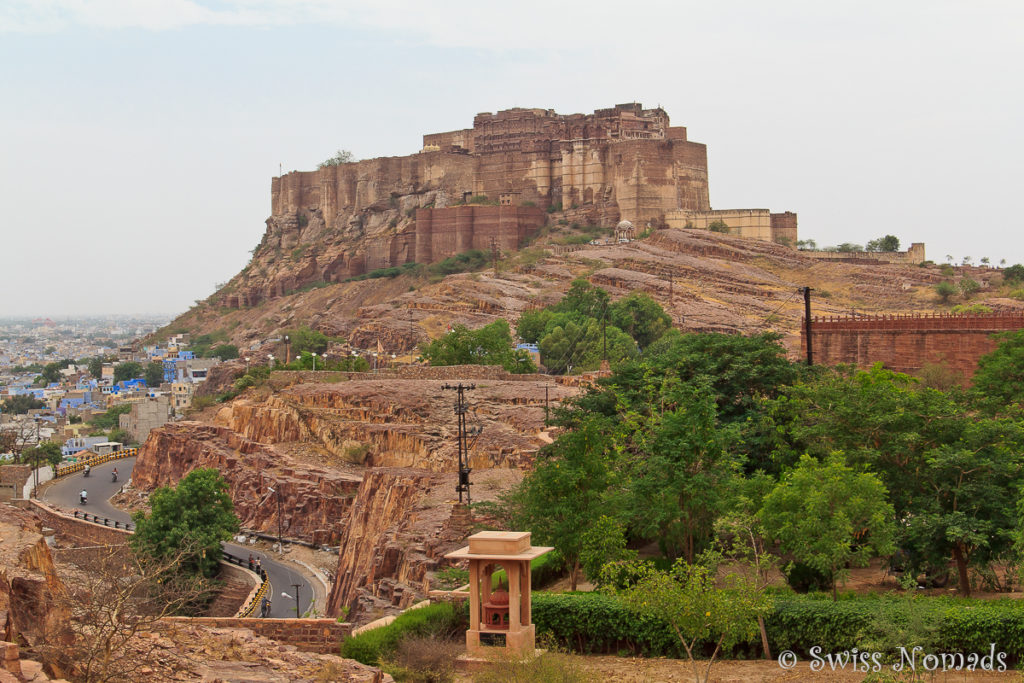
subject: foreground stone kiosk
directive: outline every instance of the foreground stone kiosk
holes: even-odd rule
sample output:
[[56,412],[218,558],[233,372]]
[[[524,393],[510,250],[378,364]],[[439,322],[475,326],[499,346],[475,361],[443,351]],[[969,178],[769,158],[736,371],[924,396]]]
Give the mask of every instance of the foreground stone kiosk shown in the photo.
[[[531,620],[531,561],[551,551],[552,547],[532,547],[530,532],[483,531],[468,537],[469,545],[446,555],[448,559],[469,561],[469,627],[466,637],[468,654],[482,654],[502,640],[507,651],[523,656],[533,656],[535,649],[535,626]],[[492,589],[491,575],[500,567],[504,569],[508,578],[508,591]]]

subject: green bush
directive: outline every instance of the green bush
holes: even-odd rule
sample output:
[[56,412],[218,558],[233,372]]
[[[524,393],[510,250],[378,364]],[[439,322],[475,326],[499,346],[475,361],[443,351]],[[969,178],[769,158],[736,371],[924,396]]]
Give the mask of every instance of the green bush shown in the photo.
[[532,616],[539,634],[546,634],[564,647],[578,652],[591,653],[615,653],[626,650],[635,654],[651,656],[685,657],[685,652],[667,622],[638,616],[628,610],[619,599],[602,593],[563,593],[559,594],[538,592],[532,595]]
[[389,625],[368,631],[346,639],[342,645],[341,653],[343,657],[357,660],[366,665],[377,666],[382,659],[388,659],[394,655],[400,642],[407,637],[424,637],[428,636],[449,637],[466,628],[467,619],[463,611],[456,609],[451,603],[435,603],[422,608],[404,612]]
[[[998,652],[1006,652],[1009,664],[1024,657],[1024,613],[1019,602],[1011,599],[984,601],[959,598],[890,595],[860,596],[847,593],[834,603],[827,592],[800,596],[791,594],[777,596],[773,610],[766,619],[766,629],[773,652],[789,649],[806,658],[811,647],[820,646],[823,652],[839,652],[865,648],[895,656],[899,647],[921,646],[924,652],[988,653],[992,642]],[[626,651],[647,656],[686,657],[668,623],[652,619],[642,619],[629,612],[617,598],[601,593],[537,593],[533,595],[533,619],[539,635],[545,634],[567,649],[584,653],[616,653]],[[760,653],[760,636],[737,646],[725,656],[755,656]],[[712,643],[700,645],[709,654]]]

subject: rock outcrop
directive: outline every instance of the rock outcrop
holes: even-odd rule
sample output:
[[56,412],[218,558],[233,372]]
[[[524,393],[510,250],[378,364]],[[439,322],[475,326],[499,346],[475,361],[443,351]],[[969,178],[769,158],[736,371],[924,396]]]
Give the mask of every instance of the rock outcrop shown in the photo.
[[[315,445],[333,457],[334,466],[412,467],[434,472],[452,472],[457,469],[456,426],[452,410],[452,394],[442,389],[443,380],[408,379],[390,375],[372,379],[356,379],[334,383],[306,383],[289,386],[263,399],[240,398],[218,412],[217,423],[248,440],[268,444],[302,442]],[[483,430],[470,446],[470,466],[478,469],[527,467],[532,461],[533,455],[543,444],[545,399],[553,405],[577,393],[577,388],[564,386],[538,376],[520,381],[500,380],[478,381],[469,398],[469,425]]]
[[468,515],[461,514],[462,508],[450,498],[456,483],[455,475],[428,474],[418,470],[390,468],[377,468],[368,472],[359,488],[345,532],[341,540],[337,572],[327,603],[327,616],[337,616],[348,606],[351,619],[377,611],[406,607],[424,598],[428,590],[427,571],[436,567],[438,558],[463,540],[468,530]]
[[[361,477],[303,463],[284,452],[243,437],[226,428],[193,422],[178,422],[153,430],[138,455],[132,478],[133,485],[144,490],[175,484],[186,474],[195,468],[212,467],[218,470],[228,483],[231,497],[244,528],[277,534],[279,512],[285,537],[299,539],[319,544],[335,544],[341,536],[351,503]],[[272,487],[281,495],[281,502],[267,490]]]

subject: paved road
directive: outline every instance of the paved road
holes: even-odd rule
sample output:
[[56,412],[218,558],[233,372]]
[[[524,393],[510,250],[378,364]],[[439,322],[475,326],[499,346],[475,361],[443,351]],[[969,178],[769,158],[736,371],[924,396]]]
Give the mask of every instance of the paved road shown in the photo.
[[[42,499],[66,509],[78,509],[114,520],[129,522],[130,518],[127,513],[112,506],[108,499],[117,493],[130,476],[136,458],[125,458],[93,467],[90,476],[86,478],[81,472],[71,475],[56,482],[46,489]],[[227,552],[246,559],[250,553],[261,561],[263,568],[267,571],[272,587],[271,617],[282,618],[296,617],[295,591],[293,584],[300,583],[299,596],[302,613],[308,610],[313,596],[312,587],[304,575],[294,570],[289,566],[275,561],[272,554],[237,545],[233,543],[225,543],[224,547]],[[79,503],[79,494],[84,488],[88,494],[88,503],[84,506]],[[118,482],[112,482],[111,474],[115,466],[118,470]],[[286,592],[291,598],[282,597],[281,592]]]

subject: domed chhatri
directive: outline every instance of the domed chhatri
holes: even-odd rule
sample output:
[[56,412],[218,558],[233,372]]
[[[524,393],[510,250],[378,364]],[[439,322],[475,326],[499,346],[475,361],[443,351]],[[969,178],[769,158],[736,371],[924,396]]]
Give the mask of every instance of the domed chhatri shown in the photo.
[[[469,536],[469,545],[446,555],[447,559],[465,559],[469,561],[470,627],[467,631],[467,650],[471,653],[486,650],[486,645],[480,641],[483,633],[486,639],[503,639],[505,648],[521,655],[532,655],[535,650],[535,627],[531,620],[531,583],[530,564],[532,560],[545,554],[554,548],[530,546],[530,532],[509,532],[485,531]],[[508,591],[500,583],[492,590],[492,576],[499,566],[503,568],[508,578]]]

